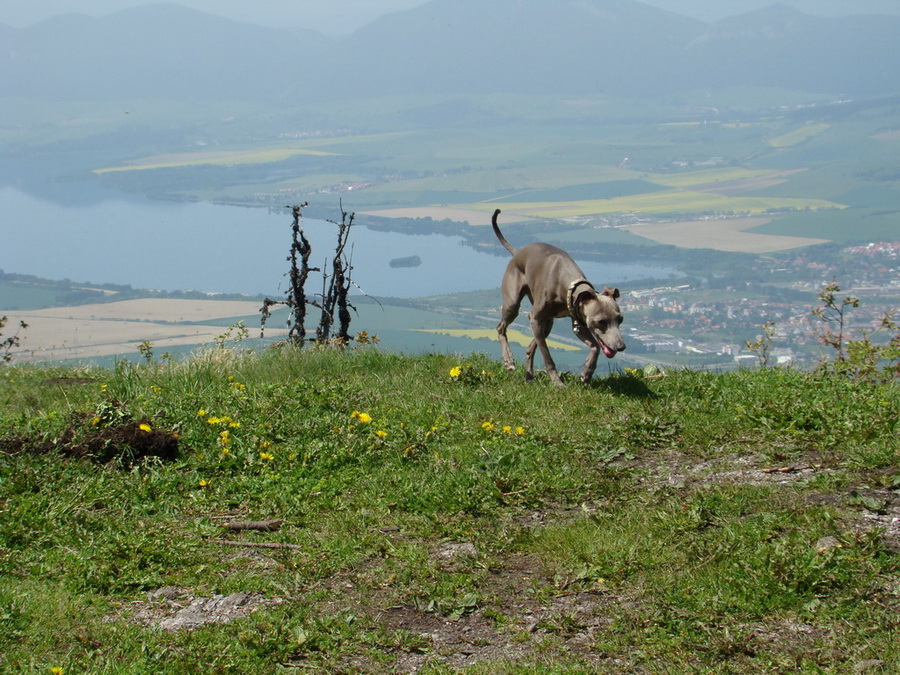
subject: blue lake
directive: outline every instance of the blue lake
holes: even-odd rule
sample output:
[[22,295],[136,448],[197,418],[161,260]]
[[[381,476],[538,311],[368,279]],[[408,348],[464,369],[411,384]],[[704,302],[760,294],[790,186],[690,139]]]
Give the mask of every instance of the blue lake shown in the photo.
[[[0,225],[3,231],[0,264],[2,271],[84,282],[126,284],[142,288],[233,293],[280,295],[285,291],[292,218],[288,210],[276,215],[266,210],[198,203],[176,203],[146,200],[109,199],[85,205],[63,205],[36,198],[12,187],[0,188]],[[384,297],[416,297],[497,288],[507,259],[464,246],[462,238],[437,235],[410,235],[375,231],[355,226],[351,234],[353,281],[369,295]],[[583,270],[598,285],[610,285],[645,277],[667,277],[674,269],[640,264],[580,263]],[[303,219],[303,227],[312,245],[312,265],[322,266],[334,249],[336,226],[323,221]],[[413,268],[391,268],[391,259],[419,255],[423,264]],[[306,290],[313,291],[322,277],[312,276]]]

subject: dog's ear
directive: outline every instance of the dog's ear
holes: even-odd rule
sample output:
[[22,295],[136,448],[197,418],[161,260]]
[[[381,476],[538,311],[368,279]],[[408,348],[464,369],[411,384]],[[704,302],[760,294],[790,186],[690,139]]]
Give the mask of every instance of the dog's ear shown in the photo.
[[596,298],[597,296],[596,292],[592,289],[579,292],[575,299],[575,304],[580,304]]
[[608,286],[603,289],[603,294],[612,298],[616,300],[620,298],[620,292],[618,288],[613,288]]

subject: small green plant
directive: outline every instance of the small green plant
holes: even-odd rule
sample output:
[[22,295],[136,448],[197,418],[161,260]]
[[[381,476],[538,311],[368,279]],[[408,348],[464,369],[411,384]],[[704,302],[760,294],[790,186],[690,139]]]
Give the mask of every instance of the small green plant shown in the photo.
[[355,337],[354,340],[358,346],[375,345],[379,343],[379,338],[377,334],[370,334],[364,330],[358,333]]
[[[0,331],[0,360],[4,363],[9,363],[12,359],[12,349],[20,346],[20,339],[19,334],[22,330],[27,329],[28,325],[24,321],[20,321],[16,333],[3,338]],[[9,320],[7,316],[2,316],[0,319],[0,330],[5,327]]]
[[249,338],[250,334],[249,330],[241,320],[231,326],[223,333],[214,338],[215,348],[222,349],[226,348],[229,340],[235,345],[244,341]]
[[839,300],[838,295],[841,290],[839,284],[832,279],[818,294],[818,299],[823,305],[812,310],[812,315],[824,323],[826,328],[817,337],[822,344],[835,350],[837,360],[842,361],[846,360],[845,344],[846,340],[845,333],[848,327],[849,319],[849,310],[859,307],[860,302],[858,298],[851,296],[846,296]]
[[138,351],[148,364],[152,362],[154,353],[153,350],[153,346],[151,342],[145,340],[138,344]]
[[774,321],[769,321],[762,325],[763,333],[754,340],[745,342],[745,346],[757,357],[760,367],[768,367],[771,349],[777,332]]
[[[836,374],[850,376],[869,381],[882,381],[887,382],[900,377],[900,328],[894,320],[896,311],[885,312],[877,329],[866,331],[858,331],[855,337],[849,331],[849,310],[859,308],[860,299],[848,295],[840,298],[841,288],[835,280],[824,286],[817,296],[822,305],[814,309],[811,314],[824,323],[826,327],[816,336],[822,344],[834,351],[834,360],[824,360],[820,366],[821,370]],[[876,337],[887,337],[887,340],[876,340]]]
[[452,382],[456,382],[471,385],[476,385],[490,382],[493,378],[493,374],[484,369],[479,370],[475,368],[470,364],[466,364],[465,366],[457,365],[450,369],[449,374],[449,378]]

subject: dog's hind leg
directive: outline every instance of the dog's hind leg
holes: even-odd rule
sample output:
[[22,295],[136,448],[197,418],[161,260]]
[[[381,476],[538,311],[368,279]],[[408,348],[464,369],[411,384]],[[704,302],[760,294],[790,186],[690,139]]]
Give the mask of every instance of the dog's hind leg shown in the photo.
[[507,328],[518,316],[521,303],[527,292],[523,276],[514,266],[510,264],[502,280],[501,289],[503,304],[501,311],[501,320],[497,327],[498,339],[500,343],[502,357],[506,368],[511,370],[515,368],[515,360],[509,345],[507,334]]
[[504,306],[501,320],[497,327],[498,338],[501,348],[502,357],[506,368],[511,370],[515,369],[515,360],[509,345],[507,334],[507,327],[514,321],[518,314],[518,305],[508,308]]
[[546,340],[552,330],[553,322],[553,318],[546,319],[542,321],[535,318],[533,311],[530,316],[531,322],[531,326],[534,338],[528,349],[530,356],[527,353],[526,379],[530,379],[529,374],[535,346],[540,350],[544,365],[544,370],[555,386],[565,386],[560,377],[556,369],[555,363],[550,354]]
[[533,368],[534,354],[537,348],[538,344],[536,339],[533,339],[527,348],[525,354],[525,374],[526,382],[530,382],[533,378]]

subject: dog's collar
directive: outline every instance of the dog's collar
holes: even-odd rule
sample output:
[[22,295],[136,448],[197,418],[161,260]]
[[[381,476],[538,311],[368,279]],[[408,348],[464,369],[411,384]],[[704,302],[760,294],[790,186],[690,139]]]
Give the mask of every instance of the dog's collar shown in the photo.
[[572,282],[568,287],[566,300],[567,302],[567,307],[571,317],[577,321],[578,319],[578,314],[575,307],[575,289],[581,285],[587,285],[592,290],[596,292],[592,284],[587,279],[581,278]]

